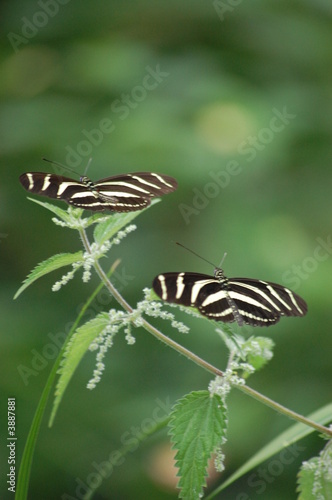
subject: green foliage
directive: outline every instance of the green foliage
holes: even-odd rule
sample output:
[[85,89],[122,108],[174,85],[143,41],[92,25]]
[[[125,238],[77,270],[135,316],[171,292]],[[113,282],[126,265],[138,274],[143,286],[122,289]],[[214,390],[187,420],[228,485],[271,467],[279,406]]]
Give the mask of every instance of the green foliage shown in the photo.
[[83,213],[83,209],[69,207],[66,209],[62,209],[56,205],[43,201],[33,198],[28,197],[29,200],[39,205],[52,212],[60,218],[65,223],[69,225],[72,223],[73,215],[77,219],[79,219]]
[[131,223],[135,218],[146,210],[160,201],[159,199],[153,199],[150,204],[144,210],[125,213],[117,213],[113,214],[111,218],[107,218],[107,220],[101,222],[95,227],[94,232],[94,238],[95,242],[101,245],[112,238],[124,227]]
[[[90,217],[82,218],[82,210],[69,208],[66,212],[47,203],[37,201],[40,205],[56,214],[58,218],[53,220],[57,225],[77,230],[84,247],[84,252],[58,254],[39,264],[30,274],[16,294],[15,298],[39,278],[64,266],[73,265],[73,270],[62,278],[53,288],[66,284],[78,268],[84,267],[83,282],[90,277],[90,268],[94,267],[100,278],[103,286],[114,296],[125,311],[113,309],[99,314],[87,323],[77,326],[84,317],[84,307],[81,312],[54,366],[45,388],[32,425],[23,457],[18,489],[25,496],[38,432],[48,396],[57,371],[59,375],[50,421],[52,423],[68,385],[85,353],[90,349],[100,348],[93,380],[87,387],[93,388],[103,369],[102,359],[113,340],[113,336],[123,327],[128,344],[135,341],[131,331],[132,327],[143,327],[158,338],[188,357],[217,376],[210,384],[210,391],[196,391],[185,396],[176,403],[172,411],[169,423],[171,439],[176,451],[176,466],[178,467],[180,498],[193,500],[201,498],[206,482],[208,462],[214,452],[218,453],[216,464],[221,470],[223,458],[221,447],[226,438],[227,416],[225,400],[231,388],[241,386],[245,393],[245,379],[252,373],[262,368],[272,357],[273,342],[270,338],[252,336],[247,339],[233,332],[229,325],[216,329],[230,352],[229,361],[222,377],[221,372],[166,337],[143,319],[143,315],[170,320],[172,326],[182,332],[187,331],[187,327],[176,320],[173,314],[163,310],[163,303],[154,300],[154,292],[146,291],[144,300],[138,303],[136,309],[131,307],[117,291],[100,266],[99,259],[106,254],[113,244],[119,244],[124,237],[135,228],[131,223],[142,211],[113,215],[94,214]],[[220,491],[247,472],[290,444],[312,431],[308,426],[297,424],[266,446],[216,490],[215,494]],[[299,486],[303,500],[308,492],[316,488],[329,493],[328,478],[324,472],[323,456],[312,460],[300,473]],[[94,242],[90,242],[85,229],[96,223],[93,233]],[[179,307],[192,315],[202,317],[191,308]],[[316,420],[327,420],[326,413],[315,415]],[[267,398],[256,393],[256,398],[265,402]]]
[[57,384],[51,417],[51,423],[54,418],[64,393],[79,363],[87,351],[90,345],[103,331],[109,323],[109,315],[106,313],[101,313],[95,317],[95,318],[78,328],[73,335],[67,345],[65,350],[63,359],[61,362],[61,366],[58,372],[60,376]]
[[303,463],[298,476],[298,484],[299,500],[307,500],[328,499],[332,499],[332,441],[329,441],[318,457],[314,457]]
[[76,263],[83,262],[83,251],[79,251],[74,253],[63,253],[55,255],[38,264],[28,276],[24,281],[24,283],[15,294],[14,299],[15,299],[29,286],[38,279],[45,275],[62,267]]
[[[75,283],[71,284],[72,294],[59,292],[37,302],[30,291],[18,302],[11,303],[13,281],[18,289],[29,270],[23,267],[25,262],[37,263],[52,255],[52,240],[65,242],[66,234],[45,224],[45,217],[29,202],[17,179],[23,171],[44,169],[37,159],[44,155],[62,160],[82,174],[89,156],[93,157],[91,176],[92,180],[131,170],[156,170],[180,176],[181,185],[177,194],[157,208],[156,224],[147,224],[133,240],[131,262],[125,263],[127,274],[139,268],[139,278],[125,289],[124,295],[135,308],[138,282],[150,287],[150,277],[157,272],[195,268],[199,272],[210,272],[203,265],[172,250],[171,240],[179,237],[197,252],[217,262],[226,250],[225,274],[255,276],[298,286],[298,290],[308,301],[309,313],[305,320],[284,320],[266,332],[278,345],[274,361],[256,374],[253,383],[303,411],[311,411],[331,399],[331,285],[332,263],[331,245],[326,252],[318,243],[331,235],[331,63],[332,57],[331,0],[315,0],[279,2],[252,1],[133,2],[103,2],[101,9],[92,2],[14,0],[2,3],[1,130],[2,173],[0,246],[2,267],[1,280],[2,347],[2,392],[17,397],[21,435],[17,453],[17,466],[22,459],[20,451],[37,394],[41,393],[52,362],[25,387],[17,374],[17,364],[31,361],[30,348],[43,349],[48,330],[63,331],[61,313],[78,306]],[[108,367],[122,399],[113,401],[108,383],[101,383],[96,394],[74,393],[73,382],[84,383],[87,374],[78,371],[68,387],[71,410],[50,430],[43,429],[35,452],[30,498],[62,498],[66,486],[69,497],[81,497],[74,493],[76,475],[85,480],[93,460],[102,461],[121,433],[150,415],[143,412],[155,394],[180,395],[195,389],[205,389],[206,372],[161,345],[151,352],[154,342],[142,329],[135,349],[119,349],[117,363]],[[247,452],[246,442],[266,444],[266,432],[276,438],[262,407],[237,393],[228,403],[232,405],[233,428],[227,474],[234,473],[233,465],[256,454]],[[127,461],[99,486],[99,498],[169,499],[172,494],[147,481],[138,461],[139,457],[130,453]],[[224,348],[214,336],[213,325],[189,318],[191,334],[183,337],[168,324],[150,316],[150,320],[224,371]],[[225,498],[295,499],[294,463],[259,496],[244,480],[242,490],[225,491]],[[147,66],[166,75],[156,87],[146,71]],[[275,119],[274,109],[297,116],[287,124]],[[113,426],[105,416],[118,411],[127,417]],[[274,430],[286,424],[284,415],[271,413]],[[318,434],[309,441],[304,455],[307,460],[320,439]],[[124,258],[120,248],[112,248],[112,259]],[[89,226],[106,215],[94,213],[88,220]],[[156,355],[160,357],[160,376],[155,371]],[[17,488],[17,500],[29,496]],[[36,246],[42,251],[42,257],[33,258]],[[100,129],[106,118],[113,128]],[[246,361],[258,370],[257,362],[247,357]],[[57,253],[77,250],[64,246]],[[246,338],[255,333],[240,329]],[[74,275],[77,283],[81,277],[81,269]],[[141,86],[147,80],[152,91]],[[49,214],[62,220],[59,213]],[[90,284],[83,287],[90,294]]]
[[169,422],[171,439],[176,450],[176,466],[179,470],[178,474],[181,478],[178,485],[181,489],[180,498],[193,500],[201,498],[203,488],[206,484],[205,477],[206,479],[208,461],[214,451],[222,445],[224,441],[226,433],[227,421],[226,409],[222,401],[221,397],[216,394],[212,395],[207,391],[196,391],[185,396],[177,402],[171,414],[170,423]]
[[[296,423],[288,429],[280,434],[255,454],[233,474],[213,492],[213,494],[209,495],[206,500],[212,499],[219,493],[243,476],[273,456],[280,452],[285,448],[301,440],[313,432],[314,430],[310,427],[301,423]],[[325,425],[331,422],[332,408],[332,404],[329,404],[316,411],[308,416],[308,419],[318,422],[323,425]]]
[[[314,491],[316,480],[315,476],[317,471],[319,471],[319,461],[318,457],[314,457],[305,463],[307,464],[302,464],[298,477],[298,487],[297,491],[299,492],[298,500],[317,500],[317,497]],[[319,481],[320,487],[322,483]],[[330,498],[328,497],[321,497],[324,498]]]

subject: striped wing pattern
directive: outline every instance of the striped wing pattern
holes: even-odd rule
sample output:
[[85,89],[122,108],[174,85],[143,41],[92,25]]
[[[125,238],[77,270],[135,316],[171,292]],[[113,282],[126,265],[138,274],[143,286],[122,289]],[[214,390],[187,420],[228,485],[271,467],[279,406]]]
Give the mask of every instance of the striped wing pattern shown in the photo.
[[124,174],[102,179],[96,182],[92,182],[88,177],[81,177],[79,182],[70,178],[53,174],[38,172],[23,173],[20,177],[20,181],[23,187],[28,191],[35,194],[65,201],[69,204],[81,208],[88,209],[94,211],[101,211],[108,210],[118,212],[128,212],[142,209],[149,205],[152,198],[161,196],[176,190],[177,186],[176,180],[170,176],[147,172],[140,172]]
[[160,298],[168,302],[195,307],[204,315],[211,319],[230,323],[236,321],[241,327],[244,323],[253,326],[269,326],[278,322],[281,316],[304,316],[307,311],[307,306],[304,300],[292,291],[280,285],[260,280],[241,278],[226,279],[221,269],[216,268],[214,277],[208,275],[195,273],[166,273],[156,276],[153,282],[153,289]]

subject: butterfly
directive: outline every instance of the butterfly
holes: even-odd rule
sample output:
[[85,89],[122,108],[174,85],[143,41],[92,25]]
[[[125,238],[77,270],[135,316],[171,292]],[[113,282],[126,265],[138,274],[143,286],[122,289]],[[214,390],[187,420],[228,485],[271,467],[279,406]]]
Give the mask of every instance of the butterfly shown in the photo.
[[226,278],[222,269],[216,266],[213,276],[190,272],[171,272],[160,274],[153,279],[153,290],[163,301],[197,308],[201,314],[213,320],[231,323],[235,321],[241,326],[245,324],[253,326],[269,326],[278,322],[281,316],[304,316],[307,312],[307,304],[301,297],[282,285],[262,280],[245,278]]
[[28,192],[64,201],[73,206],[94,211],[102,211],[127,212],[140,210],[148,206],[153,198],[175,191],[177,187],[177,181],[172,177],[166,175],[149,172],[141,172],[122,174],[102,179],[93,183],[87,176],[80,177],[80,181],[54,174],[39,172],[29,172],[22,174],[19,178],[22,185]]

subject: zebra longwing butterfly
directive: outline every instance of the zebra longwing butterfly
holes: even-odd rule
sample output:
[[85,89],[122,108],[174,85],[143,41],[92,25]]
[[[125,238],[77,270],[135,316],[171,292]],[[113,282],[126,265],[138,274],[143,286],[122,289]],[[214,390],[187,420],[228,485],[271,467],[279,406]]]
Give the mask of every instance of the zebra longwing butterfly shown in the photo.
[[230,323],[236,321],[241,327],[245,324],[253,326],[269,326],[278,322],[281,316],[304,316],[307,311],[307,304],[303,299],[289,289],[281,285],[261,280],[244,278],[226,278],[222,269],[217,266],[214,271],[214,276],[188,272],[172,272],[161,274],[155,277],[153,283],[153,289],[160,298],[168,302],[197,308],[201,314],[211,319]]
[[128,173],[102,179],[96,182],[92,182],[88,177],[84,176],[80,177],[80,181],[54,174],[38,172],[29,172],[21,175],[20,180],[23,187],[29,192],[43,196],[62,200],[73,206],[94,211],[101,211],[108,210],[116,212],[126,212],[139,210],[144,208],[150,204],[151,198],[158,197],[176,190],[177,188],[177,181],[172,177],[165,175],[147,172]]

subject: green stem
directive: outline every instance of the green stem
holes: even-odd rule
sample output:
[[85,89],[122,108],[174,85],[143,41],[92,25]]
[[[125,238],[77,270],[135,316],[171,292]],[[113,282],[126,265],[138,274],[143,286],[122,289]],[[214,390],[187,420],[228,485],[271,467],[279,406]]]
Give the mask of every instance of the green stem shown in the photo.
[[278,412],[294,420],[298,421],[315,429],[321,433],[328,435],[330,437],[332,437],[332,430],[313,421],[289,409],[258,392],[246,385],[242,386],[237,384],[236,388],[241,391],[273,409]]
[[[292,419],[300,422],[313,428],[322,433],[332,437],[332,430],[313,421],[289,409],[265,396],[246,385],[235,385],[234,387],[254,398],[278,412]],[[168,337],[161,332],[147,321],[143,318],[142,326],[149,332],[161,341],[215,376],[224,376],[223,372]],[[110,293],[127,312],[132,313],[133,309],[113,285],[101,267],[98,261],[95,261],[94,267],[100,278]],[[86,251],[91,253],[90,243],[83,228],[80,232],[80,236]]]

